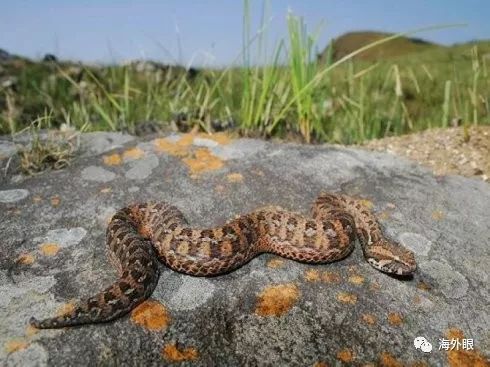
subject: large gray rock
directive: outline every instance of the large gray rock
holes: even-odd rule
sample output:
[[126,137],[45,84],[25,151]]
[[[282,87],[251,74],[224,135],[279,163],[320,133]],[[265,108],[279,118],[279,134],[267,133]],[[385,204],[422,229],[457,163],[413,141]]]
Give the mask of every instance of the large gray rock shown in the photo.
[[[402,364],[441,366],[462,361],[470,365],[487,360],[490,351],[489,304],[490,186],[486,183],[460,177],[434,177],[426,169],[390,155],[328,146],[322,147],[267,143],[256,140],[233,140],[173,135],[164,140],[137,141],[93,134],[87,139],[95,144],[66,169],[24,179],[6,178],[0,188],[0,365],[12,366],[123,365],[163,365],[180,360],[189,365],[261,365],[336,366],[351,361],[355,364],[392,365]],[[305,265],[264,254],[231,274],[213,278],[195,278],[164,269],[152,298],[130,315],[110,323],[57,330],[36,330],[27,326],[30,316],[49,317],[75,299],[91,295],[115,280],[116,274],[105,254],[104,235],[107,222],[114,211],[132,201],[165,200],[179,206],[194,225],[209,226],[260,206],[274,204],[306,213],[317,194],[323,189],[361,196],[373,203],[387,232],[415,252],[419,268],[413,279],[404,281],[379,273],[365,262],[358,247],[345,261],[326,265]],[[438,351],[440,339],[473,338],[475,351]],[[414,348],[414,338],[424,336],[434,347],[430,354]],[[106,152],[113,143],[121,147]]]

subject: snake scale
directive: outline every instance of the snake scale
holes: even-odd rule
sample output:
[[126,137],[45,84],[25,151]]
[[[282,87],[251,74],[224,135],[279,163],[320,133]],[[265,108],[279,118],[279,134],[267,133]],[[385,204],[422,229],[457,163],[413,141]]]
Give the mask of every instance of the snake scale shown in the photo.
[[327,263],[342,259],[352,251],[356,238],[360,241],[365,259],[374,267],[382,272],[403,276],[412,274],[417,269],[413,253],[396,243],[385,238],[375,217],[361,201],[342,194],[321,193],[314,203],[311,218],[277,207],[262,208],[241,216],[215,228],[207,229],[194,229],[190,227],[181,211],[168,203],[141,203],[131,205],[119,210],[112,218],[107,229],[107,243],[111,260],[118,270],[119,280],[101,292],[79,303],[69,313],[43,320],[31,318],[30,323],[37,328],[58,328],[77,325],[106,322],[125,315],[150,296],[156,286],[159,276],[158,259],[175,271],[195,276],[213,276],[229,272],[241,266],[259,254],[266,252],[305,263]]

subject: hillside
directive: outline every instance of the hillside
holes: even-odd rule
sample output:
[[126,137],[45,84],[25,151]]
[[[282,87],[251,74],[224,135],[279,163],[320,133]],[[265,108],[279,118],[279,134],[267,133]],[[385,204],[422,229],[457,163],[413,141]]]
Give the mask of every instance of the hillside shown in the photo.
[[[367,51],[355,57],[359,60],[374,61],[403,56],[411,53],[415,53],[423,51],[446,48],[445,47],[422,39],[416,38],[401,37]],[[344,34],[333,40],[333,59],[337,60],[349,54],[366,45],[393,35],[392,33],[377,32],[369,31],[361,31],[357,32],[351,32]],[[319,56],[320,60],[324,61],[328,52],[328,46]]]

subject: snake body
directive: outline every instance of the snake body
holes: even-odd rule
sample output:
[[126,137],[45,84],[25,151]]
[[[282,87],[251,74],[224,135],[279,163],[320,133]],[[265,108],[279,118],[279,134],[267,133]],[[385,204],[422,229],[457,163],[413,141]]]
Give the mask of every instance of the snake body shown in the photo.
[[173,270],[195,276],[213,276],[229,272],[243,265],[260,253],[268,252],[293,260],[309,263],[327,263],[342,259],[351,252],[358,237],[365,258],[372,266],[383,272],[404,276],[415,272],[416,266],[413,253],[396,243],[385,238],[375,217],[361,201],[342,194],[322,193],[314,203],[311,218],[279,207],[261,208],[232,220],[223,225],[209,229],[195,229],[190,227],[181,211],[168,203],[141,203],[131,205],[119,210],[112,218],[107,229],[107,243],[111,260],[118,270],[119,279],[109,287],[75,306],[72,311],[61,316],[40,320],[31,317],[30,323],[37,328],[58,328],[77,325],[106,322],[125,315],[150,296],[156,286],[159,276],[158,259]]

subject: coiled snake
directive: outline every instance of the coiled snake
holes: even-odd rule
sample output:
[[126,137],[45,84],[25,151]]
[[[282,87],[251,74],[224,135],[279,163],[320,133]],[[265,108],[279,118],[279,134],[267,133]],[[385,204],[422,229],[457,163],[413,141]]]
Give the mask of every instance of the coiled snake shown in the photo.
[[39,321],[32,317],[29,323],[38,328],[58,328],[83,324],[106,322],[126,314],[151,295],[159,278],[158,259],[173,270],[196,276],[211,276],[226,273],[241,266],[260,253],[268,252],[293,260],[310,263],[326,263],[339,260],[347,256],[353,249],[356,236],[361,244],[365,259],[374,267],[383,272],[404,276],[415,272],[416,263],[412,252],[385,238],[375,217],[360,201],[345,195],[323,193],[315,200],[311,218],[276,207],[262,208],[234,219],[223,225],[210,229],[192,229],[179,209],[166,203],[148,203],[134,204],[117,211],[107,228],[107,243],[111,260],[118,270],[120,277],[115,283],[101,292],[81,302],[68,314]]

